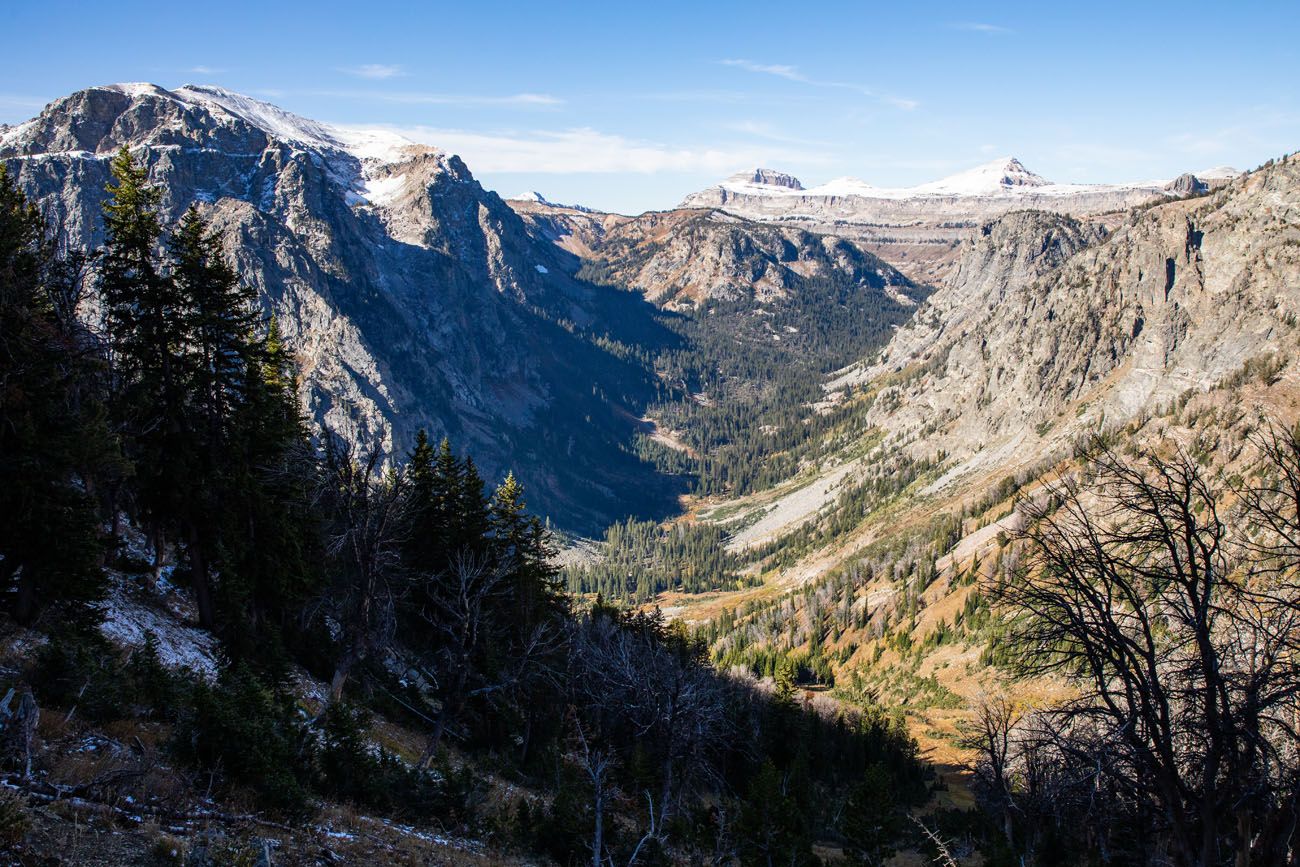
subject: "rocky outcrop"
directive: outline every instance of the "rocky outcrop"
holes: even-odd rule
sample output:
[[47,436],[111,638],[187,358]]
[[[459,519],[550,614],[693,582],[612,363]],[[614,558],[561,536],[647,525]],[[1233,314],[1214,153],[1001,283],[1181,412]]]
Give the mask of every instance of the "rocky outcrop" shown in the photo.
[[1173,195],[1182,196],[1198,195],[1209,191],[1210,186],[1190,173],[1185,173],[1168,184],[1167,188]]
[[897,439],[929,455],[941,449],[967,467],[1030,458],[1084,430],[1115,426],[1172,401],[1188,389],[1206,389],[1262,354],[1285,351],[1294,343],[1300,300],[1300,163],[1294,156],[1241,178],[1210,196],[1168,203],[1136,214],[1102,242],[1095,230],[1058,215],[1012,214],[984,226],[965,246],[953,278],[891,342],[879,360],[843,373],[833,387],[873,382],[881,391],[870,418]]
[[758,305],[784,299],[818,281],[871,289],[910,309],[923,294],[907,277],[851,241],[792,228],[767,225],[744,220],[720,211],[680,210],[648,213],[611,227],[594,247],[589,261],[605,278],[637,290],[660,306],[687,310],[707,301],[736,301],[750,298]]
[[597,336],[650,347],[666,337],[651,319],[652,307],[627,293],[578,281],[576,259],[538,236],[495,194],[483,190],[459,158],[388,134],[329,127],[220,89],[188,87],[170,91],[151,85],[118,85],[84,90],[51,104],[34,120],[0,131],[0,159],[49,216],[68,245],[85,248],[102,242],[100,213],[111,154],[125,145],[149,166],[151,179],[162,186],[168,219],[197,202],[226,239],[227,251],[268,309],[276,312],[300,362],[303,402],[318,429],[397,454],[408,448],[417,427],[426,427],[471,451],[492,477],[513,467],[528,485],[534,507],[566,526],[594,531],[610,518],[671,508],[673,492],[624,447],[653,384],[645,369],[611,354]]
[[1088,219],[1110,214],[1111,223],[1129,209],[1182,194],[1169,191],[1163,182],[1128,184],[1056,184],[1027,169],[1017,158],[1005,157],[937,181],[908,188],[880,188],[854,178],[840,178],[815,187],[785,186],[760,181],[770,170],[739,174],[683,199],[682,207],[719,208],[748,219],[787,225],[854,238],[917,281],[939,284],[947,280],[956,261],[955,247],[983,223],[1015,210],[1042,210]]

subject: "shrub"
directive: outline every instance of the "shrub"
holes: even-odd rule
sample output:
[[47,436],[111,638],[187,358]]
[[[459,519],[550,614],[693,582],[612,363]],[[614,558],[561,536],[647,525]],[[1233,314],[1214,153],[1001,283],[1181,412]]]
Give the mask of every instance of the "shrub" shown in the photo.
[[262,806],[283,814],[299,816],[308,811],[308,797],[302,778],[311,750],[292,700],[266,686],[252,671],[242,664],[226,670],[214,687],[201,680],[194,685],[190,705],[181,715],[172,746],[179,757],[204,770],[220,775],[228,783],[250,788]]
[[23,796],[16,792],[4,789],[0,794],[0,850],[13,848],[21,843],[30,829],[31,821]]

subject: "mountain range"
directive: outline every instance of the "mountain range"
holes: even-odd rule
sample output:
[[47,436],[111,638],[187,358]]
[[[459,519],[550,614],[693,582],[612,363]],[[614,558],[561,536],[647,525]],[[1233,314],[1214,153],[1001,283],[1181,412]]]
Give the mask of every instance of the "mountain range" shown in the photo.
[[[537,192],[504,199],[481,186],[461,157],[384,132],[323,124],[219,87],[121,84],[86,89],[50,103],[35,119],[0,130],[0,161],[73,250],[100,246],[110,157],[127,147],[147,168],[169,223],[196,205],[224,240],[224,251],[294,348],[302,406],[318,441],[330,436],[399,461],[422,428],[473,454],[491,479],[512,471],[523,481],[531,508],[558,529],[569,588],[660,610],[694,628],[718,664],[764,677],[794,671],[785,687],[834,687],[837,702],[900,707],[931,762],[945,770],[947,806],[961,806],[970,708],[986,693],[1011,690],[1025,707],[1063,695],[1059,681],[1011,678],[997,663],[999,626],[984,590],[1019,567],[1017,506],[1077,467],[1077,444],[1100,437],[1123,454],[1178,448],[1214,479],[1237,479],[1254,467],[1261,430],[1300,423],[1300,155],[1285,156],[1245,173],[1215,168],[1166,181],[1097,185],[1052,183],[1010,156],[915,188],[880,188],[849,177],[809,187],[792,175],[763,168],[741,172],[664,210],[629,216],[551,202]],[[80,312],[93,325],[100,313],[93,291]],[[655,574],[654,586],[635,582],[634,570]]]
[[[686,232],[719,250],[708,276],[679,274],[679,289],[635,291],[578,276],[587,247],[555,245],[556,221],[518,213],[494,193],[483,189],[459,157],[379,131],[332,126],[293,115],[269,104],[216,87],[121,84],[87,89],[55,101],[31,121],[0,129],[0,159],[56,226],[63,244],[90,248],[102,242],[101,219],[110,156],[125,146],[143,160],[164,192],[163,209],[171,221],[196,203],[225,238],[227,253],[280,322],[298,357],[304,406],[317,431],[393,455],[404,453],[421,427],[474,453],[493,477],[514,469],[528,486],[532,505],[564,529],[590,533],[625,515],[664,516],[674,511],[685,480],[657,472],[630,444],[645,427],[645,409],[663,387],[650,359],[675,350],[682,340],[658,310],[688,297],[743,294],[763,270],[767,295],[787,294],[812,275],[884,293],[893,309],[911,306],[912,283],[848,241],[827,242],[810,232],[784,232],[738,252],[733,245],[772,231],[729,216],[705,222],[713,234],[696,221],[656,223],[654,244],[640,250],[652,259],[637,269],[624,255],[620,267],[641,290],[664,265],[665,237]],[[566,215],[566,227],[596,244],[614,226],[618,237],[641,231],[639,222],[574,208],[555,208],[536,197],[532,204]],[[762,291],[752,299],[754,311],[765,303]],[[875,343],[844,347],[863,352]]]

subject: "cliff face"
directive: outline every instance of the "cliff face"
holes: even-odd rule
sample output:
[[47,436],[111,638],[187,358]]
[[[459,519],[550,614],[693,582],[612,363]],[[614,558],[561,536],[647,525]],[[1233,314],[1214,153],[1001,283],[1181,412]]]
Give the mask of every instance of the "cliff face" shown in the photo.
[[757,223],[714,210],[682,210],[648,213],[607,228],[586,257],[612,279],[637,290],[662,307],[689,309],[708,301],[733,301],[749,297],[759,304],[789,298],[811,283],[820,280],[872,288],[905,307],[913,307],[920,290],[898,271],[851,241],[798,229]]
[[473,452],[493,477],[513,466],[529,487],[534,507],[571,527],[590,530],[623,513],[656,513],[672,506],[672,491],[623,447],[652,387],[647,372],[611,354],[588,335],[604,335],[649,347],[670,339],[651,319],[652,307],[628,293],[577,281],[575,259],[530,230],[495,194],[483,190],[459,158],[385,134],[329,127],[220,89],[186,87],[170,92],[149,84],[88,89],[52,103],[34,120],[0,131],[0,159],[56,225],[65,243],[81,248],[102,242],[101,211],[110,158],[122,145],[131,148],[163,190],[167,219],[197,202],[226,240],[227,252],[281,323],[299,358],[303,402],[316,426],[361,444],[401,454],[420,426]]
[[1056,214],[1016,213],[985,225],[964,246],[952,278],[893,340],[879,359],[846,371],[832,387],[874,381],[886,398],[872,407],[872,420],[896,436],[977,464],[1035,451],[1033,443],[1063,440],[1085,429],[1120,424],[1171,401],[1189,389],[1205,390],[1265,353],[1290,353],[1300,303],[1300,160],[1294,156],[1242,178],[1210,196],[1166,204],[1137,213],[1103,241],[1098,231]]
[[937,181],[908,188],[878,188],[854,178],[841,178],[808,189],[789,176],[763,169],[740,174],[686,197],[681,207],[716,208],[753,220],[795,226],[857,239],[915,280],[937,284],[948,280],[956,261],[955,248],[982,225],[1005,214],[1021,210],[1039,210],[1087,219],[1100,219],[1113,226],[1124,211],[1139,206],[1206,191],[1237,174],[1232,170],[1210,170],[1215,177],[1207,182],[1188,173],[1175,181],[1125,184],[1057,184],[1030,171],[1017,159],[1006,157]]

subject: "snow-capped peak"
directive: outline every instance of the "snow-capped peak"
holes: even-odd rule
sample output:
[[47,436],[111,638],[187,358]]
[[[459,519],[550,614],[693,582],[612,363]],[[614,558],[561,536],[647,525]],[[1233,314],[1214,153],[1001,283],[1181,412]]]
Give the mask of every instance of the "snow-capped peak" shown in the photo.
[[508,197],[507,201],[531,202],[546,205],[551,205],[552,203],[537,191],[529,191]]
[[1231,180],[1243,174],[1244,173],[1232,167],[1226,166],[1219,166],[1197,171],[1193,173],[1198,179],[1205,180]]
[[536,191],[529,191],[505,198],[506,202],[532,203],[549,207],[589,213],[597,213],[594,209],[583,205],[575,204],[564,204],[551,201]]
[[237,119],[257,128],[277,140],[316,149],[342,151],[359,159],[388,163],[402,162],[420,151],[429,150],[389,130],[326,124],[299,116],[269,103],[214,85],[185,85],[171,91],[153,83],[133,82],[105,85],[94,89],[120,92],[134,99],[156,98],[174,101],[186,106],[202,107],[216,116]]
[[136,97],[148,95],[167,96],[168,92],[158,85],[147,82],[124,82],[104,86],[100,89],[119,92],[132,97]]
[[238,118],[283,141],[299,143],[312,147],[342,150],[362,159],[373,159],[383,162],[400,162],[407,154],[407,149],[416,146],[413,142],[389,130],[330,125],[299,116],[266,102],[213,85],[185,85],[174,92],[181,98]]
[[992,195],[1007,192],[1014,188],[1052,186],[1050,181],[1030,171],[1015,157],[1008,156],[915,188],[916,194],[955,195]]

